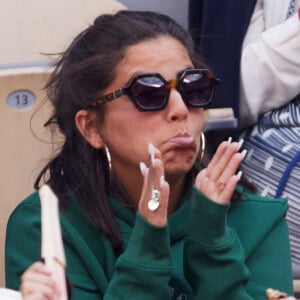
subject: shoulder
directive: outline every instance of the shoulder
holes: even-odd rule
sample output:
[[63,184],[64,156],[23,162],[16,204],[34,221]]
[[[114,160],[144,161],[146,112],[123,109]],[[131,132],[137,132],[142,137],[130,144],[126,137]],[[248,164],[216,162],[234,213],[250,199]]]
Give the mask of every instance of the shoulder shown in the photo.
[[[38,252],[40,238],[41,222],[40,203],[38,194],[37,192],[32,194],[20,203],[14,210],[11,214],[8,220],[6,228],[6,256],[12,256],[14,260],[16,256],[23,257],[22,252],[27,252],[33,251],[35,254],[35,259],[39,259],[39,250]],[[28,247],[32,248],[31,251]],[[34,251],[32,250],[34,247]]]
[[31,221],[30,215],[34,216],[38,216],[40,215],[36,213],[41,210],[40,203],[40,199],[38,193],[39,192],[34,192],[18,204],[11,214],[8,221],[8,226],[9,226],[13,223],[25,223]]
[[13,216],[13,214],[18,212],[26,207],[31,207],[40,208],[40,200],[39,195],[37,191],[34,192],[28,196],[17,205],[12,214]]

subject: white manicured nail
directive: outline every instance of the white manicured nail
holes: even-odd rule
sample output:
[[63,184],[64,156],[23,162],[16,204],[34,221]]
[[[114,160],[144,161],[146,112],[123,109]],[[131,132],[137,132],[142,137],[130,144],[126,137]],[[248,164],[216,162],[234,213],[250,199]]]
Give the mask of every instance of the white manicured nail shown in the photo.
[[240,150],[244,142],[244,139],[241,139],[238,144],[238,150]]
[[241,180],[242,175],[242,171],[239,171],[236,176],[237,176],[239,182],[240,178]]
[[242,158],[243,159],[244,159],[248,151],[245,149],[241,152]]
[[145,163],[144,162],[140,162],[139,164],[140,170],[142,175],[144,176],[145,171],[147,167]]
[[149,143],[148,146],[148,152],[150,156],[151,164],[154,168],[155,164],[155,149],[152,143]]
[[227,146],[229,146],[230,145],[232,141],[232,137],[230,136],[227,141]]

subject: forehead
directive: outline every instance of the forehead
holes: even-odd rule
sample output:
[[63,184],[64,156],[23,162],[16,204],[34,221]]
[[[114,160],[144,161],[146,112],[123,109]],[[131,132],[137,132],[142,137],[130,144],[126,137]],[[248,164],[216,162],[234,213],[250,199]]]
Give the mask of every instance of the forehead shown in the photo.
[[168,36],[161,36],[156,38],[143,41],[135,45],[129,46],[126,51],[124,57],[118,65],[117,68],[117,75],[129,78],[137,74],[152,72],[159,73],[167,79],[168,77],[173,78],[180,71],[188,67],[193,67],[192,63],[186,48],[177,40]]

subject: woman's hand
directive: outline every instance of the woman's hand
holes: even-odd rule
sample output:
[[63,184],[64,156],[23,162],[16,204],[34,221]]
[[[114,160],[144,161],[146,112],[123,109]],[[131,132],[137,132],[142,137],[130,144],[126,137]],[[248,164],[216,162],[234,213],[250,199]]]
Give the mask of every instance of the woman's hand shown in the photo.
[[[143,217],[151,224],[155,226],[164,226],[167,221],[168,208],[169,192],[169,184],[165,181],[164,176],[164,169],[160,151],[157,149],[150,143],[148,147],[148,150],[150,158],[150,163],[148,168],[144,162],[140,163],[140,167],[142,174],[144,177],[144,183],[140,200],[138,210]],[[158,199],[158,202],[154,201]],[[159,206],[156,208],[157,204]]]
[[281,291],[270,288],[269,287],[266,291],[267,300],[280,300],[278,299],[285,300],[297,300],[296,298],[292,296],[288,296],[285,292],[281,292]]
[[237,175],[236,173],[241,161],[242,161],[246,154],[246,150],[240,153],[239,151],[241,147],[243,141],[237,142],[231,142],[231,139],[228,140],[221,143],[218,148],[211,161],[206,168],[199,172],[196,178],[195,185],[205,196],[214,201],[221,204],[226,204],[230,202],[233,193],[240,178],[242,174],[240,171]]
[[51,272],[47,268],[42,262],[36,262],[29,267],[23,274],[21,277],[21,282],[20,291],[22,295],[22,300],[57,300],[60,294],[54,281],[51,277]]

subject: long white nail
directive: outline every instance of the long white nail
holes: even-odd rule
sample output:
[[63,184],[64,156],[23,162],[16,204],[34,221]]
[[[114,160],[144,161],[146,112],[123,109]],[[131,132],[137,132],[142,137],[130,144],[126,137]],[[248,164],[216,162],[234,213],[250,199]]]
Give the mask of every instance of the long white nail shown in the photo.
[[149,143],[148,146],[148,152],[150,156],[151,164],[154,168],[155,164],[155,149],[152,143]]
[[243,159],[244,159],[248,151],[245,149],[241,152],[242,158]]
[[139,164],[140,170],[142,175],[144,176],[146,168],[147,168],[146,164],[144,162],[140,162]]
[[164,176],[163,174],[160,178],[160,188],[162,188],[165,180],[164,177]]
[[241,139],[238,144],[238,150],[240,150],[244,142],[244,139]]
[[230,136],[227,141],[227,146],[229,146],[230,145],[232,141],[232,137]]
[[237,176],[238,181],[241,179],[243,172],[241,171],[239,171],[236,176]]

